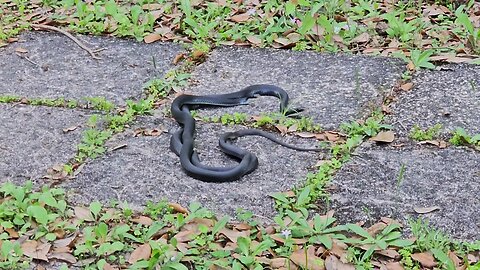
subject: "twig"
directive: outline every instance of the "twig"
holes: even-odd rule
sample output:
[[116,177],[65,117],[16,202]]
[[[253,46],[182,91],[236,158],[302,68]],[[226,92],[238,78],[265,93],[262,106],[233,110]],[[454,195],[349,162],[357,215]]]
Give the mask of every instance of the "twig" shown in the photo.
[[98,52],[104,50],[103,48],[99,49],[93,50],[89,48],[68,32],[53,26],[48,25],[36,24],[31,24],[32,27],[45,30],[55,31],[60,33],[66,36],[72,40],[80,47],[89,53],[93,59],[99,60],[102,59],[95,54]]
[[21,55],[20,53],[16,52],[16,55],[26,60],[32,64],[38,67],[39,65],[35,62],[30,59],[26,56]]

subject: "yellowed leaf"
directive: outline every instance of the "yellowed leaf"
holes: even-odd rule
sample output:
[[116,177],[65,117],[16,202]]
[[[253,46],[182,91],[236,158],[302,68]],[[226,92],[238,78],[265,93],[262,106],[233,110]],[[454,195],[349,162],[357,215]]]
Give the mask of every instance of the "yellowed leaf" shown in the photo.
[[131,265],[140,260],[146,260],[150,258],[151,254],[151,248],[149,243],[145,243],[137,247],[131,254],[128,260],[128,261]]
[[375,136],[369,139],[372,141],[379,142],[383,142],[390,143],[394,141],[394,132],[392,131],[381,131]]

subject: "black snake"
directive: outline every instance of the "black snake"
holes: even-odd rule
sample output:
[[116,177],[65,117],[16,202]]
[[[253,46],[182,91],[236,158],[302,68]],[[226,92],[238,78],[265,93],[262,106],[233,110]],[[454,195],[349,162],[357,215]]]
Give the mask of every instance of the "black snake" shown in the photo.
[[180,157],[181,165],[188,175],[197,179],[208,182],[225,182],[234,181],[255,170],[258,166],[258,160],[255,155],[230,143],[230,141],[243,136],[258,135],[269,139],[281,145],[295,150],[304,151],[319,151],[319,149],[308,149],[292,146],[280,141],[273,135],[264,131],[253,129],[246,129],[222,134],[219,140],[219,145],[222,151],[240,161],[236,166],[228,167],[213,167],[202,164],[197,154],[194,150],[194,143],[195,121],[189,110],[210,106],[228,107],[248,104],[248,99],[255,98],[259,96],[273,96],[279,98],[280,102],[280,112],[285,115],[296,113],[299,110],[287,110],[289,99],[288,94],[282,88],[272,85],[260,84],[249,86],[236,92],[225,94],[197,96],[193,95],[182,95],[178,97],[172,102],[171,109],[172,116],[180,124],[181,128],[172,135],[170,143],[170,148],[174,153]]

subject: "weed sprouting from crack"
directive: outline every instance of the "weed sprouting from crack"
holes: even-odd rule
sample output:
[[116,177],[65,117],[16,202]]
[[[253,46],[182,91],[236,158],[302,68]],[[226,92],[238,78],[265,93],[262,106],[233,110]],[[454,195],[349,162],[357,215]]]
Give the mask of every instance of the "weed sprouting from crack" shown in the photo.
[[440,124],[436,124],[432,127],[428,128],[425,130],[420,128],[418,125],[414,125],[410,132],[408,136],[412,139],[418,141],[424,141],[436,139],[439,136],[442,125]]

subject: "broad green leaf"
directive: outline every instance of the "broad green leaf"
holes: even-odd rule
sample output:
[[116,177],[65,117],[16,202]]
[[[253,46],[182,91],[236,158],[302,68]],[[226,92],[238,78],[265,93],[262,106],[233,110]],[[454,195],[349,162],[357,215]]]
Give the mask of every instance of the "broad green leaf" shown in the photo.
[[298,206],[302,206],[308,204],[311,200],[310,194],[311,190],[310,186],[306,186],[301,192],[298,196],[298,198],[296,204]]
[[399,239],[389,242],[390,247],[391,246],[400,247],[406,247],[411,246],[414,242],[414,241],[406,239]]
[[243,255],[248,255],[249,253],[250,238],[242,237],[238,237],[237,239],[237,243],[238,247]]
[[95,201],[90,204],[89,209],[91,211],[95,218],[97,218],[102,208],[102,204],[100,202],[96,201]]
[[45,225],[48,223],[48,214],[47,210],[43,207],[38,205],[32,205],[27,208],[27,214],[32,217],[39,223]]
[[368,239],[372,239],[372,236],[364,229],[360,226],[356,224],[348,223],[350,224],[346,224],[347,228],[358,235],[362,236],[363,237]]
[[454,270],[456,269],[454,264],[452,260],[450,259],[446,253],[439,249],[431,249],[431,251],[436,259],[438,259],[441,263],[447,267],[447,270]]
[[289,202],[288,198],[282,193],[273,193],[275,194],[271,194],[270,197],[271,197],[283,203],[284,203],[288,204]]
[[312,29],[315,24],[315,20],[313,16],[307,13],[301,20],[302,24],[298,30],[299,33],[303,35],[305,34]]
[[223,228],[224,228],[227,223],[228,222],[230,218],[228,216],[224,216],[221,220],[217,221],[215,225],[212,229],[212,234],[215,235]]

